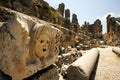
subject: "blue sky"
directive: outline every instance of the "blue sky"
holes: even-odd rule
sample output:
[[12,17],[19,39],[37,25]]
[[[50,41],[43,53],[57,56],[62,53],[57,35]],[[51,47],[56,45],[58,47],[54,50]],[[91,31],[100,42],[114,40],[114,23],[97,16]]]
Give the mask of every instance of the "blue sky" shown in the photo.
[[74,13],[77,14],[78,20],[79,20],[79,24],[82,25],[84,22],[85,21],[89,22],[90,24],[95,23],[93,22],[97,19],[100,19],[102,23],[103,27],[103,33],[107,32],[106,31],[106,17],[109,13],[110,14],[114,17],[120,17],[120,0],[53,0],[55,1],[51,0],[44,0],[47,1],[53,8],[57,9],[59,4],[63,2],[65,5],[65,9],[70,9],[71,15]]

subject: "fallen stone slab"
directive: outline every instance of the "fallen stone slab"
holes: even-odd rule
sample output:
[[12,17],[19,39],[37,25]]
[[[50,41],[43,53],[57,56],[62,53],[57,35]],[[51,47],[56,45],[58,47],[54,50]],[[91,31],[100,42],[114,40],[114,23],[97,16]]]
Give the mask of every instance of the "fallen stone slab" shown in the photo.
[[89,80],[89,78],[91,74],[92,70],[93,71],[95,63],[96,63],[99,53],[98,49],[94,48],[90,50],[85,54],[81,57],[79,58],[68,67],[67,72],[67,80]]
[[120,56],[120,48],[118,47],[113,47],[112,50],[116,55]]

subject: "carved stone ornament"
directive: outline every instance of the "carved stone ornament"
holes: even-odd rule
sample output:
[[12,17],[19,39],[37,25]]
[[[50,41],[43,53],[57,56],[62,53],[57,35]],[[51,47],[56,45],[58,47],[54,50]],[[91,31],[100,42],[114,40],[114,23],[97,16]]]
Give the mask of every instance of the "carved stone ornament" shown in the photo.
[[21,80],[30,76],[37,72],[39,70],[41,70],[49,66],[57,61],[59,52],[58,47],[60,43],[60,39],[61,35],[62,34],[60,30],[52,26],[46,22],[42,21],[32,17],[19,13],[12,11],[8,11],[6,8],[5,10],[14,14],[12,19],[11,19],[4,23],[0,26],[0,70],[12,77],[12,80]]

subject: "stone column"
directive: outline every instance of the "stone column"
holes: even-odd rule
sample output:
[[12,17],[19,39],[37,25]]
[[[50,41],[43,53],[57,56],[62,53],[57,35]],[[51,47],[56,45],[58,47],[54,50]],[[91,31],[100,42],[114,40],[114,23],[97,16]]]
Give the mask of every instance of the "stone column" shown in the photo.
[[71,10],[67,9],[65,11],[65,18],[70,19],[70,11]]
[[107,21],[107,33],[111,32],[110,31],[110,21],[111,15],[108,15],[106,19]]
[[94,29],[92,33],[93,33],[94,38],[101,39],[102,39],[102,25],[100,20],[98,18],[94,23],[93,29],[94,27]]
[[78,22],[77,16],[78,15],[74,14],[72,16],[71,29],[76,32],[79,32],[80,28],[80,26]]
[[65,27],[69,29],[70,25],[70,11],[71,10],[67,9],[65,11],[65,16],[64,27]]
[[99,54],[99,53],[98,49],[94,48],[92,49],[85,54],[81,57],[76,60],[76,61],[71,64],[67,70],[67,76],[68,80],[89,80],[89,78],[93,69]]
[[62,3],[60,5],[59,3],[59,8],[58,9],[60,12],[63,18],[64,15],[64,11],[65,5],[66,4]]
[[113,52],[119,56],[120,56],[120,48],[118,47],[113,47],[112,50]]

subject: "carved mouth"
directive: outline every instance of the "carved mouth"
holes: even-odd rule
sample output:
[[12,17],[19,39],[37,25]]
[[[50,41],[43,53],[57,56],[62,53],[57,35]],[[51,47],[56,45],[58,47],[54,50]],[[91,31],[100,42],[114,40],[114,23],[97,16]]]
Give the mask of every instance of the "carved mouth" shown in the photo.
[[47,51],[45,50],[47,49],[43,49],[43,52]]

